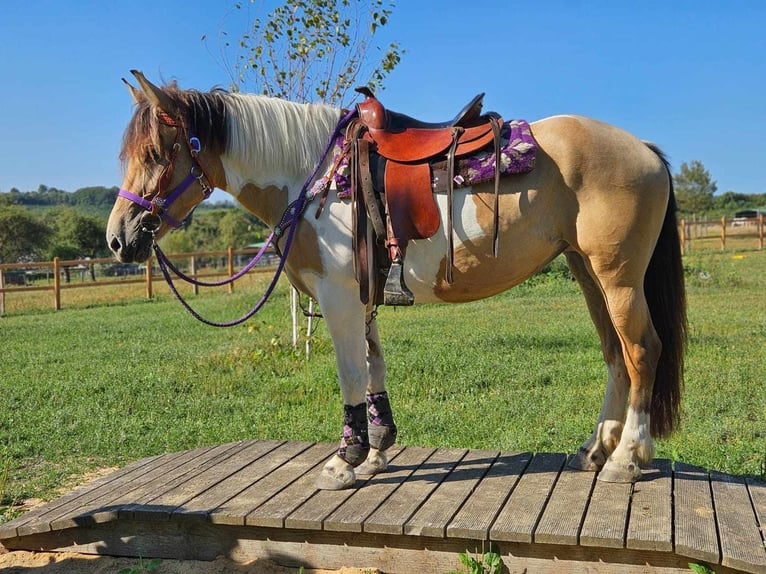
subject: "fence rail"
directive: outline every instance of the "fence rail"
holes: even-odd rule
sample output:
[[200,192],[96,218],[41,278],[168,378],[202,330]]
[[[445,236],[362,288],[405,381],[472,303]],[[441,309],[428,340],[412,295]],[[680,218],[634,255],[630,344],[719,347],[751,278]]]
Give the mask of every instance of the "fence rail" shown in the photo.
[[[103,287],[144,283],[146,298],[151,298],[154,292],[153,281],[161,275],[152,256],[143,264],[120,264],[112,258],[77,259],[65,260],[55,257],[53,261],[0,264],[0,316],[6,313],[6,296],[16,296],[31,292],[48,291],[52,292],[52,305],[55,310],[62,309],[61,294],[64,290],[88,287]],[[236,267],[241,266],[241,260],[258,252],[258,248],[236,249],[230,248],[226,250],[172,254],[167,256],[175,262],[186,260],[187,264],[175,263],[178,267],[191,277],[199,279],[234,275]],[[260,273],[272,270],[277,256],[273,251],[266,251],[264,263],[254,268],[250,273]],[[199,287],[193,284],[192,289],[195,295],[199,293]],[[80,281],[72,281],[72,275],[78,274]],[[234,286],[232,282],[228,286],[229,292],[233,292]]]
[[681,219],[679,223],[679,230],[682,252],[686,254],[692,251],[693,242],[705,248],[709,249],[717,244],[722,251],[732,247],[743,248],[756,248],[760,250],[764,249],[764,214],[760,214],[755,218],[728,218],[724,216],[720,219]]

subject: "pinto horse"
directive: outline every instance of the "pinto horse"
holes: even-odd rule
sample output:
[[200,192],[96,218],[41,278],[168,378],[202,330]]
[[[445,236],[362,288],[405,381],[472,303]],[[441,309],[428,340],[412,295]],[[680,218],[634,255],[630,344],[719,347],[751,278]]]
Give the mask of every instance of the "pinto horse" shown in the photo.
[[[673,189],[668,163],[659,149],[615,127],[584,117],[561,115],[533,122],[530,127],[539,147],[534,171],[500,179],[497,256],[493,256],[494,187],[492,182],[454,191],[454,245],[451,282],[445,278],[445,249],[448,239],[444,224],[432,238],[410,242],[402,271],[417,303],[465,302],[493,296],[521,283],[561,253],[582,289],[600,340],[608,374],[605,398],[593,432],[573,459],[574,468],[599,472],[599,480],[634,483],[654,454],[653,437],[667,436],[678,425],[686,326],[685,295]],[[256,95],[178,89],[175,85],[155,86],[134,70],[140,89],[127,84],[138,106],[125,132],[121,155],[125,168],[124,182],[107,224],[107,242],[120,262],[146,261],[154,242],[181,221],[216,187],[226,191],[269,226],[282,229],[286,220],[292,221],[284,269],[293,285],[318,301],[332,337],[344,407],[343,433],[337,453],[327,462],[317,480],[319,489],[351,488],[358,474],[379,473],[387,468],[386,450],[394,444],[396,428],[385,384],[386,370],[372,303],[362,304],[354,266],[352,208],[349,201],[330,193],[319,216],[287,217],[308,185],[335,170],[332,141],[345,111],[328,105],[298,103]],[[438,197],[441,219],[445,222],[446,202]]]

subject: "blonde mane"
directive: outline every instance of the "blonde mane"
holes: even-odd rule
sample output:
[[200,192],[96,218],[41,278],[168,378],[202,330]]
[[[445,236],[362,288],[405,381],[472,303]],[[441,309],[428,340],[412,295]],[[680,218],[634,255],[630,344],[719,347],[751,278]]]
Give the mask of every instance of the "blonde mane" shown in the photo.
[[228,114],[228,139],[225,153],[230,161],[246,172],[255,172],[267,178],[286,173],[292,176],[302,176],[314,168],[340,118],[340,109],[322,104],[305,104],[251,94],[229,94],[225,100]]

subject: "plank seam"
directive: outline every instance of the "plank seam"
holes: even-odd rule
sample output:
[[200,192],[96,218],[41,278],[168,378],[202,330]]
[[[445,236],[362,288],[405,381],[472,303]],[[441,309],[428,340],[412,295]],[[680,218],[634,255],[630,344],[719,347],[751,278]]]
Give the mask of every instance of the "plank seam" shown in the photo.
[[750,487],[752,480],[745,478],[745,486],[754,516],[756,524],[759,528],[758,529],[761,536],[761,542],[765,552],[766,550],[766,524],[762,523],[760,517],[753,494]]
[[536,532],[549,503],[563,470],[566,466],[568,458],[565,459],[562,465],[558,470],[555,478],[549,488],[545,500],[542,504],[531,531],[531,535],[532,543],[535,543]]
[[718,564],[723,564],[724,557],[723,548],[721,540],[721,533],[719,521],[719,516],[716,499],[712,484],[713,478],[710,474],[709,470],[705,468],[705,475],[707,478],[707,484],[710,496],[711,505],[713,509],[713,513],[716,535],[716,542],[719,556],[718,560]]
[[590,505],[596,485],[598,481],[597,476],[591,483],[585,506],[579,521],[576,539],[577,541],[577,546],[581,546],[581,534]]
[[[470,449],[464,449],[463,453],[453,465],[449,472],[443,475],[428,494],[407,517],[403,519],[402,528],[402,534],[406,536],[412,536],[412,534],[407,534],[407,526],[410,520],[415,516],[431,497],[445,481],[448,476],[452,474],[466,456],[470,453]],[[440,451],[436,449],[423,464],[427,463],[430,458]],[[407,481],[412,476],[411,474]]]
[[[514,483],[497,507],[488,523],[485,539],[492,544],[491,531],[502,509],[517,487],[531,462],[534,456],[534,453],[528,453],[530,455],[527,459],[525,464],[519,471],[518,475],[515,476],[515,481]],[[501,451],[493,465],[504,455]],[[527,453],[518,453],[518,454],[522,455]],[[447,526],[447,531],[449,528],[449,523]]]

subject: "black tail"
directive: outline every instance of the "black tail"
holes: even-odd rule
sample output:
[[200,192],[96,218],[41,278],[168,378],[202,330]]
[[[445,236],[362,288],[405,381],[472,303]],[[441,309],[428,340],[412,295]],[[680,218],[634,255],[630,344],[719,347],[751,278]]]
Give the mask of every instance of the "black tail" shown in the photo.
[[678,425],[680,416],[680,404],[683,385],[684,358],[687,335],[686,301],[681,250],[676,213],[676,204],[669,164],[661,150],[651,144],[647,144],[665,164],[670,182],[669,199],[662,228],[644,279],[644,290],[654,327],[662,343],[662,348],[653,389],[650,412],[651,434],[656,437],[668,436]]

